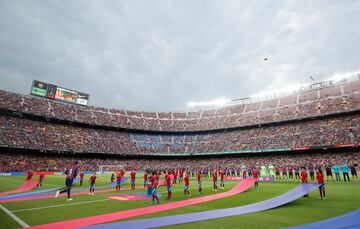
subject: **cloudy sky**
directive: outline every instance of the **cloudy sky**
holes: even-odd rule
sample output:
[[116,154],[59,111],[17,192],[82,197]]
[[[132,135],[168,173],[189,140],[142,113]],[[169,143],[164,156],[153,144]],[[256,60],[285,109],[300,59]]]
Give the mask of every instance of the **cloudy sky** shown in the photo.
[[32,79],[36,79],[84,92],[90,93],[90,105],[150,111],[186,111],[188,101],[203,101],[221,98],[238,98],[268,90],[276,90],[292,84],[301,84],[310,82],[310,74],[317,81],[326,78],[335,73],[360,70],[360,1],[315,1],[311,0],[285,1],[256,1],[166,0],[120,1],[116,0],[92,1],[40,1],[0,0],[0,89],[29,94]]

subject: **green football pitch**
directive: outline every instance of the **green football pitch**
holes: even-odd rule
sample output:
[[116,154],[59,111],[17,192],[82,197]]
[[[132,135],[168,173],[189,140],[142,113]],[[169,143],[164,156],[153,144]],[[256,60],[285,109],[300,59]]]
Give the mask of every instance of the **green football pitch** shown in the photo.
[[[356,182],[335,182],[329,181],[326,185],[327,200],[318,200],[319,194],[317,189],[311,193],[309,198],[302,198],[279,208],[261,212],[217,219],[188,224],[172,226],[170,228],[209,228],[279,228],[309,223],[337,216],[356,209],[360,207],[360,184]],[[67,220],[144,207],[151,206],[151,199],[127,201],[110,200],[106,197],[116,194],[123,193],[145,192],[144,188],[134,190],[124,190],[117,192],[96,193],[92,196],[87,195],[73,196],[73,200],[68,202],[65,197],[43,199],[4,203],[0,204],[17,217],[30,226]],[[288,191],[297,186],[299,182],[287,182],[260,183],[260,188],[256,190],[252,188],[245,192],[234,196],[176,209],[127,219],[128,220],[156,217],[234,207],[250,204],[272,198]],[[24,177],[0,177],[0,192],[14,189],[24,183]],[[0,228],[8,229],[21,227],[9,214],[0,209]],[[43,188],[48,189],[64,185],[65,176],[47,176]],[[173,186],[173,202],[188,199],[183,193],[183,184]],[[215,194],[210,179],[203,178],[203,195],[210,195]],[[110,185],[110,175],[98,175],[96,186]],[[197,198],[197,180],[192,179],[190,185],[191,198]],[[161,195],[161,204],[169,202],[165,199],[167,195],[165,186],[161,186],[158,191]],[[219,188],[219,192],[227,191],[236,185],[237,181],[226,181],[224,190]],[[82,187],[77,186],[73,189],[88,187],[88,174]],[[139,173],[136,186],[142,186],[142,177]],[[130,188],[129,180],[121,188]]]

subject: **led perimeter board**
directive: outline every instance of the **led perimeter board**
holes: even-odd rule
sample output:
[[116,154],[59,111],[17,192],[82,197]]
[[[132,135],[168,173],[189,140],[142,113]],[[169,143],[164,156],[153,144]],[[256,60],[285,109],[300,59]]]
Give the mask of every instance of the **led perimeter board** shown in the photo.
[[41,97],[70,103],[87,106],[88,104],[89,98],[89,94],[79,92],[72,90],[67,89],[56,85],[50,84],[36,80],[33,80],[32,86],[31,89],[30,94],[33,95]]

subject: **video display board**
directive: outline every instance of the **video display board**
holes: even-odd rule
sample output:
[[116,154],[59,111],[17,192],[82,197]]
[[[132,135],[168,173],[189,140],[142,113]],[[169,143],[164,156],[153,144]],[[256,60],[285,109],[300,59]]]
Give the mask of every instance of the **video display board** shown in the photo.
[[46,83],[36,80],[34,80],[32,84],[31,90],[30,94],[33,95],[42,97],[55,100],[77,104],[87,106],[88,104],[89,98],[89,94],[79,92],[72,90],[67,89],[56,85]]

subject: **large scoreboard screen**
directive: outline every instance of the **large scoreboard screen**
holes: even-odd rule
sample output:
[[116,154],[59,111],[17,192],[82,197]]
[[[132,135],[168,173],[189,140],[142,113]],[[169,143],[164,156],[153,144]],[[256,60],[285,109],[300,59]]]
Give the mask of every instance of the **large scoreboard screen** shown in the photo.
[[42,97],[50,99],[62,101],[87,106],[89,98],[89,94],[79,92],[72,90],[67,89],[56,85],[45,83],[40,81],[34,80],[32,84],[31,90],[30,94],[33,95]]

